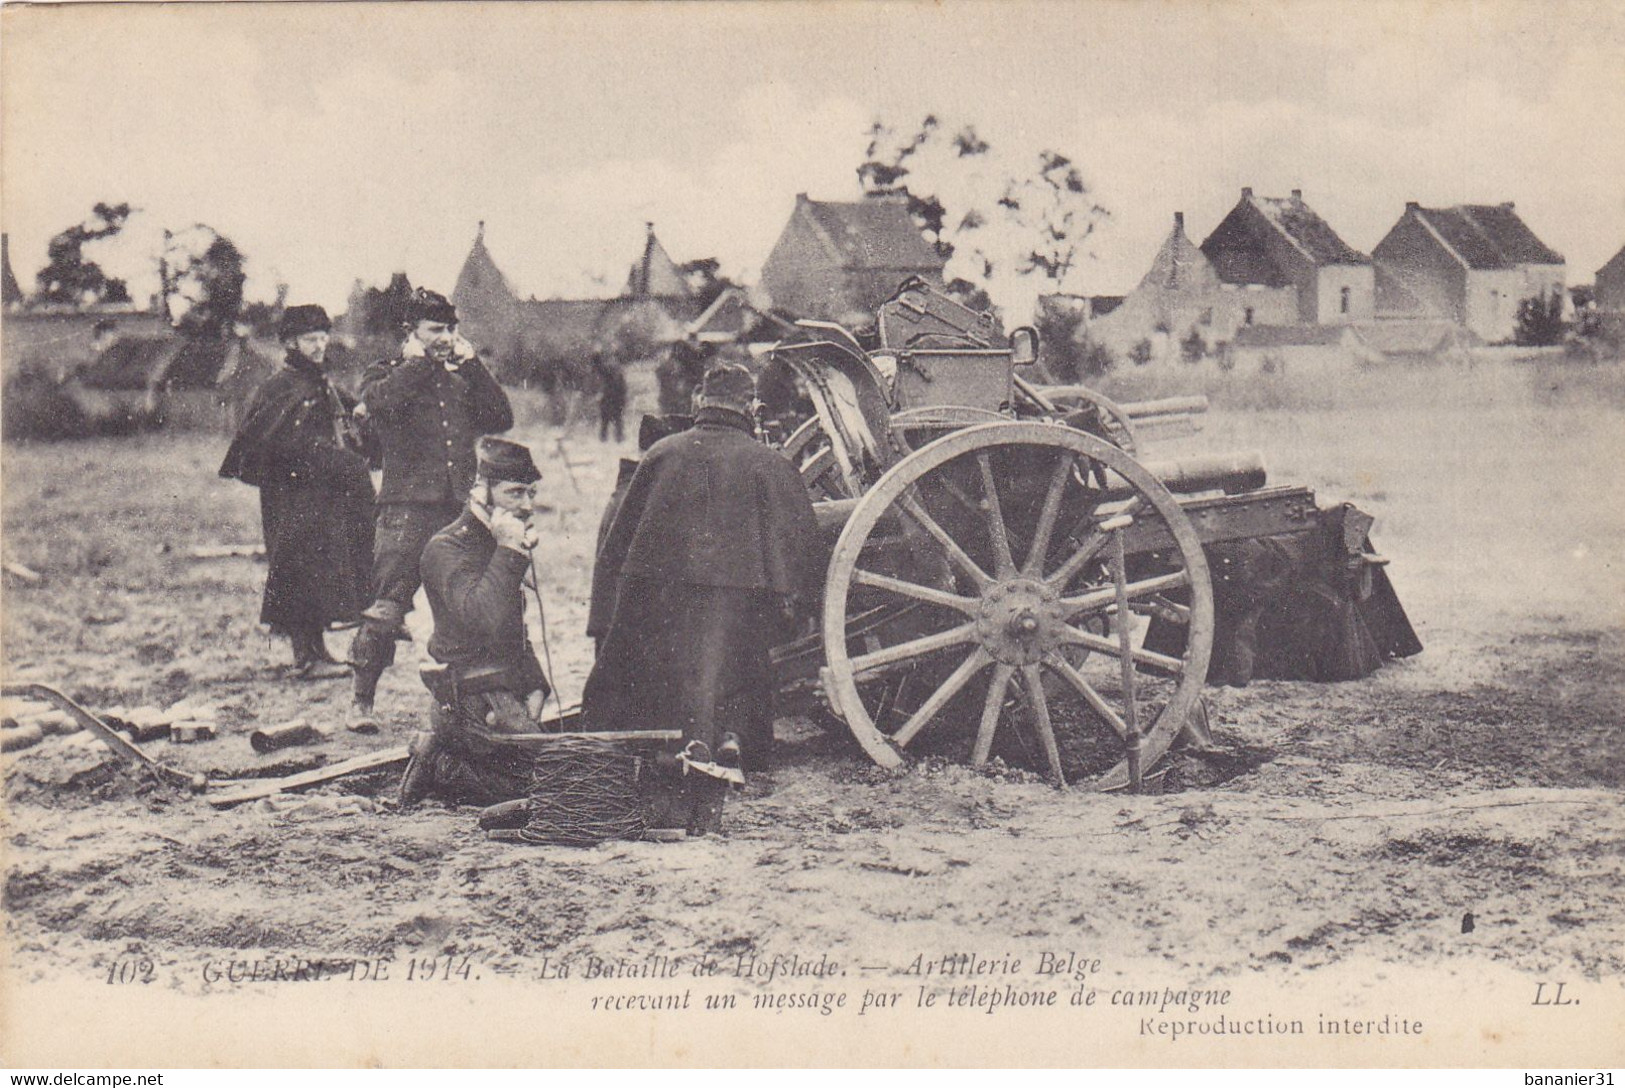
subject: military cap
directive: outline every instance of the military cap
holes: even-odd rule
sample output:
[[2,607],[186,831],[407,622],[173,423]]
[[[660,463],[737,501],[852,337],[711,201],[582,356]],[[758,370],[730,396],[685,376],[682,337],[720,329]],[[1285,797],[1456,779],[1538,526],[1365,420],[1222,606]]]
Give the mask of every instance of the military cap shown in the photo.
[[420,321],[429,321],[451,325],[457,324],[458,318],[454,305],[441,294],[419,286],[414,293],[406,309],[406,322],[413,325]]
[[522,444],[494,436],[482,436],[476,442],[476,453],[479,476],[489,481],[502,481],[526,484],[534,483],[542,477],[534,462],[528,448]]
[[704,376],[700,391],[702,399],[736,405],[748,405],[755,397],[755,381],[750,371],[741,365],[723,363],[713,367]]
[[278,324],[279,337],[284,340],[293,339],[310,332],[331,330],[331,321],[323,306],[312,304],[289,306],[284,312]]

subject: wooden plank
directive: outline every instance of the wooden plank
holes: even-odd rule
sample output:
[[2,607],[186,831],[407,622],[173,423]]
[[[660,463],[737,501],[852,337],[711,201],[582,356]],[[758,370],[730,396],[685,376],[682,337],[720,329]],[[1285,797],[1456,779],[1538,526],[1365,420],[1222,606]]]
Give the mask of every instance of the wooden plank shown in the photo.
[[403,745],[352,758],[332,765],[278,779],[265,780],[239,790],[224,792],[208,797],[209,804],[215,808],[226,808],[245,802],[271,796],[281,792],[318,784],[356,773],[379,769],[407,761],[410,754],[407,746]]

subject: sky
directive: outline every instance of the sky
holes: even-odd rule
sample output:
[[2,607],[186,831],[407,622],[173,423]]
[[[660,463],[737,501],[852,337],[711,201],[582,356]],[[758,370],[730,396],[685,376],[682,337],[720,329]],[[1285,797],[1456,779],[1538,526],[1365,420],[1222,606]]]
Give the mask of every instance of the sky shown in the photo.
[[[30,286],[50,237],[106,200],[138,207],[123,235],[87,252],[141,296],[153,290],[162,231],[206,223],[234,240],[249,259],[249,294],[265,297],[287,282],[291,299],[341,309],[355,279],[382,284],[395,269],[448,294],[482,219],[489,248],[520,294],[560,298],[615,293],[650,222],[677,261],[714,255],[733,277],[752,282],[801,191],[821,199],[854,199],[868,128],[876,119],[905,130],[930,112],[949,130],[971,123],[994,150],[980,160],[927,156],[919,175],[955,209],[1053,148],[1073,158],[1108,215],[1062,288],[1080,294],[1121,294],[1136,284],[1179,212],[1199,243],[1249,185],[1262,196],[1296,189],[1353,246],[1368,253],[1413,199],[1428,205],[1512,201],[1535,232],[1568,258],[1570,283],[1587,282],[1625,239],[1625,3],[1410,0],[1400,4],[1153,0],[949,3],[444,4],[8,5],[0,15],[0,214],[17,276]],[[1009,274],[1004,260],[992,293],[1016,317],[1049,285]],[[1010,250],[1020,240],[995,230],[989,248]]]

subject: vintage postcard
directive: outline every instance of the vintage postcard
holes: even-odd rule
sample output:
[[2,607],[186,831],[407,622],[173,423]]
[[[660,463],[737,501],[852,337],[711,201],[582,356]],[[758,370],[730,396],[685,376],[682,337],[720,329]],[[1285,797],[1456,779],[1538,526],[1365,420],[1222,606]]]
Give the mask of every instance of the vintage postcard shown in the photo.
[[4,871],[0,1062],[24,1068],[644,1066],[1510,1067],[1573,1078],[1625,1065],[1625,203],[1625,9],[1609,2],[814,3],[5,4],[2,24]]

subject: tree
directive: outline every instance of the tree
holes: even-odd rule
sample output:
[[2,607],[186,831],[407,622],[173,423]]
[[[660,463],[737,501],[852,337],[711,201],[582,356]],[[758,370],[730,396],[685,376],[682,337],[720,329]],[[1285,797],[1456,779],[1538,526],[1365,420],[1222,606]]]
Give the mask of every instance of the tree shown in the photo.
[[1091,198],[1089,187],[1070,158],[1050,148],[1039,153],[1037,172],[1026,178],[1011,178],[997,203],[1009,220],[1021,229],[1023,236],[1030,239],[1030,246],[1018,260],[1016,271],[1024,276],[1036,272],[1059,284],[1072,269],[1082,246],[1109,213]]
[[1555,292],[1548,296],[1529,297],[1520,302],[1517,313],[1514,337],[1515,343],[1521,346],[1548,346],[1561,343],[1564,331],[1561,295]]
[[[941,140],[941,124],[935,115],[928,114],[910,136],[898,141],[896,131],[877,119],[870,128],[865,160],[856,170],[865,195],[901,195],[906,198],[910,215],[945,260],[953,255],[955,247],[943,234],[948,211],[942,201],[916,176],[912,185],[909,180],[913,172],[910,162],[922,150]],[[978,135],[972,126],[966,125],[947,140],[954,157],[960,159],[979,157],[990,151],[990,145]],[[973,208],[961,221],[959,230],[973,229],[980,223]]]
[[948,127],[932,113],[904,136],[878,118],[870,127],[864,161],[856,169],[866,195],[902,195],[916,224],[945,260],[957,257],[970,277],[988,283],[999,272],[1027,276],[1036,273],[1058,286],[1073,269],[1098,225],[1110,215],[1094,198],[1080,169],[1069,156],[1056,149],[1043,149],[1032,166],[1019,166],[1000,180],[992,166],[992,145],[971,125]]
[[197,224],[178,234],[167,233],[162,265],[164,296],[173,321],[184,334],[199,339],[219,339],[227,335],[241,312],[246,278],[244,258],[233,242],[206,224]]
[[125,281],[107,276],[97,263],[84,258],[83,249],[86,244],[114,236],[122,229],[133,210],[127,202],[114,205],[96,203],[90,218],[63,231],[52,238],[48,245],[48,265],[36,274],[37,297],[40,302],[79,306],[131,301]]
[[361,318],[362,328],[371,335],[392,336],[398,333],[405,319],[413,293],[413,286],[404,272],[396,272],[392,276],[387,286],[381,290],[373,287],[367,287],[361,298],[362,313]]

